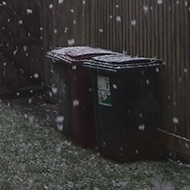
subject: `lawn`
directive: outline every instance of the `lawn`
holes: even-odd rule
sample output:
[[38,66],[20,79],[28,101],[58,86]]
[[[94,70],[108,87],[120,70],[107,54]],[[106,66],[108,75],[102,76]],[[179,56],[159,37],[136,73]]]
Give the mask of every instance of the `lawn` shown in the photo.
[[170,160],[162,162],[145,161],[141,162],[125,163],[118,163],[104,158],[94,149],[89,150],[77,146],[73,141],[62,134],[55,128],[47,126],[36,116],[29,114],[18,109],[13,109],[8,105],[1,102],[0,105],[0,190],[86,190],[170,190],[190,190],[190,166],[187,164],[183,164],[179,161],[174,161]]

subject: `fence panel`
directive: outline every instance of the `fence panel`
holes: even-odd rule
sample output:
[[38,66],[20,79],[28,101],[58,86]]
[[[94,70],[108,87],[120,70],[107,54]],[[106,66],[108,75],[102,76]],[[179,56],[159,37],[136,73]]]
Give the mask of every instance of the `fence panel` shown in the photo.
[[3,51],[0,56],[0,94],[8,92],[14,92],[21,88],[28,88],[28,86],[32,86],[36,85],[40,86],[43,78],[43,72],[42,41],[40,27],[41,27],[40,16],[40,2],[37,1],[27,0],[23,3],[19,1],[10,0],[8,1],[0,1],[0,26],[1,24],[0,33],[0,39],[4,45]]

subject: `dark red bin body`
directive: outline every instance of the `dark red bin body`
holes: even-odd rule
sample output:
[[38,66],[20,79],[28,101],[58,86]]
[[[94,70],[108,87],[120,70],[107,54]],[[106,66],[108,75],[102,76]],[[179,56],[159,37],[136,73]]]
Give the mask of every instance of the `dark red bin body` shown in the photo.
[[91,74],[89,70],[82,67],[83,62],[92,58],[93,56],[111,54],[117,54],[111,51],[97,48],[93,48],[85,46],[76,46],[74,47],[67,47],[53,50],[47,53],[47,57],[51,59],[54,64],[54,68],[57,80],[58,94],[57,92],[58,98],[59,116],[63,117],[63,121],[59,124],[63,126],[63,132],[67,135],[74,139],[79,145],[86,147],[92,147],[96,145],[96,132],[94,114],[93,102],[92,89],[91,78]]

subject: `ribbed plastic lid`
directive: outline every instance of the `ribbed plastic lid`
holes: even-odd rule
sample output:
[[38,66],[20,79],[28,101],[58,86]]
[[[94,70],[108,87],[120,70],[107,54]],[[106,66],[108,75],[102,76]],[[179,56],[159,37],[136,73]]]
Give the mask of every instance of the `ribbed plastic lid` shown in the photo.
[[121,54],[117,54],[119,55],[109,55],[97,56],[92,58],[93,60],[101,62],[114,63],[118,64],[123,63],[127,64],[128,62],[128,64],[135,63],[142,63],[153,62],[157,61],[157,59],[151,58],[136,57],[128,56]]

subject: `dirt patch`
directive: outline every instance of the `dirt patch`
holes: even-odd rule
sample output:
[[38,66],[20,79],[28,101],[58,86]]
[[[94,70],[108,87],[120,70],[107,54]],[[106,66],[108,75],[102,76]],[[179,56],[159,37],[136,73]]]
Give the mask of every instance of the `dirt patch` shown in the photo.
[[56,119],[58,115],[58,108],[57,104],[49,104],[45,102],[44,101],[41,96],[36,96],[38,97],[19,98],[13,99],[5,99],[0,102],[7,104],[5,105],[7,105],[11,108],[17,111],[21,112],[27,117],[31,120],[34,119],[38,120],[43,126],[48,127],[56,127]]

